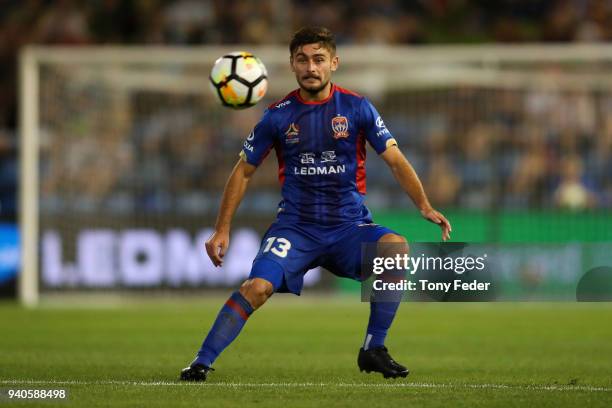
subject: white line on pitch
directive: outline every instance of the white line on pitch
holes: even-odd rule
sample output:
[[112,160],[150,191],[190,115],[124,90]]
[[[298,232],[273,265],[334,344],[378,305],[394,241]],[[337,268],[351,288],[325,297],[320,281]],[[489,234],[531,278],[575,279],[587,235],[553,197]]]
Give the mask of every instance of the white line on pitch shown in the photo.
[[370,383],[292,383],[288,382],[270,383],[230,383],[226,382],[194,383],[159,381],[131,381],[109,380],[91,381],[69,380],[25,380],[11,379],[9,380],[0,380],[0,384],[47,385],[104,385],[167,386],[194,386],[240,388],[275,387],[279,388],[288,387],[302,388],[325,387],[388,388],[461,388],[484,389],[515,389],[545,391],[576,391],[599,392],[611,392],[612,388],[608,387],[560,385],[528,385],[506,384],[480,384],[458,383],[390,383],[386,384]]

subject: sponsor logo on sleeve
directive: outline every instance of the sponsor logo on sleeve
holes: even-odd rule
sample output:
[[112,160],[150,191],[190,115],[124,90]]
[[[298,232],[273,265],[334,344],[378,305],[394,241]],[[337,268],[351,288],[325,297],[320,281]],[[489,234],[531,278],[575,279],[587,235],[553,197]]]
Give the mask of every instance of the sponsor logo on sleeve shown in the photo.
[[254,152],[254,148],[252,144],[251,143],[253,142],[254,138],[254,130],[252,130],[246,139],[243,144],[243,149],[247,150],[252,153]]
[[376,136],[379,137],[381,137],[386,134],[390,134],[390,133],[386,127],[381,117],[382,116],[378,116],[375,122],[376,125],[379,130],[376,132]]
[[254,147],[247,141],[245,141],[243,145],[243,148],[251,152],[252,154],[254,151]]

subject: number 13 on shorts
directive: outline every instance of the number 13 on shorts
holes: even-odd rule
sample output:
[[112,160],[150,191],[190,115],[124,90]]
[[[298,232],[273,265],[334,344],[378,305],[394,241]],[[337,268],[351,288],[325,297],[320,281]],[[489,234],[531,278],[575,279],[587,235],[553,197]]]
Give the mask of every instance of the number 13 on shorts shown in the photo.
[[279,257],[284,258],[286,257],[288,252],[291,247],[291,242],[285,238],[279,237],[270,237],[266,239],[264,248],[262,253],[271,252]]

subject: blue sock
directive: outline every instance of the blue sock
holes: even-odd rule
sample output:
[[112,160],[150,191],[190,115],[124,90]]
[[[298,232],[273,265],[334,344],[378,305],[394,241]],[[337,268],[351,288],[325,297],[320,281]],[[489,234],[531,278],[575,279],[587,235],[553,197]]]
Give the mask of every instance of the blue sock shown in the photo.
[[394,318],[400,302],[381,302],[371,301],[370,306],[370,314],[365,341],[363,346],[364,350],[384,346],[385,338]]
[[247,320],[254,310],[247,300],[236,290],[230,297],[221,309],[213,325],[191,365],[200,364],[210,367],[222,351],[237,337]]

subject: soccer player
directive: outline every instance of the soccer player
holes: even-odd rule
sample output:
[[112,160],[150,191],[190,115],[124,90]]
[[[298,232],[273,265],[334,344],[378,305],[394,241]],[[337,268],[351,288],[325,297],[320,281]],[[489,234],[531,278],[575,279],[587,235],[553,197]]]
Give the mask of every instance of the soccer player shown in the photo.
[[[398,247],[397,252],[408,253],[406,239],[390,229],[373,223],[370,211],[364,204],[366,181],[365,174],[366,140],[387,164],[403,190],[410,196],[424,218],[440,226],[443,240],[449,239],[451,227],[447,219],[430,205],[419,179],[376,110],[366,98],[332,83],[331,76],[339,65],[333,33],[323,27],[306,27],[295,33],[290,45],[290,64],[300,88],[268,107],[260,121],[246,139],[238,160],[226,184],[214,232],[206,243],[206,250],[215,266],[220,266],[229,244],[230,225],[234,214],[256,169],[273,148],[276,152],[283,198],[278,207],[277,219],[266,232],[248,278],[226,301],[192,363],[181,371],[180,378],[187,381],[204,381],[218,356],[238,335],[251,314],[260,307],[276,292],[300,294],[305,272],[320,265],[339,276],[361,281],[361,243]],[[408,373],[407,368],[391,359],[384,342],[399,305],[398,299],[394,301],[371,301],[369,318],[364,343],[359,351],[358,364],[361,371],[382,373],[385,378],[405,377]]]

